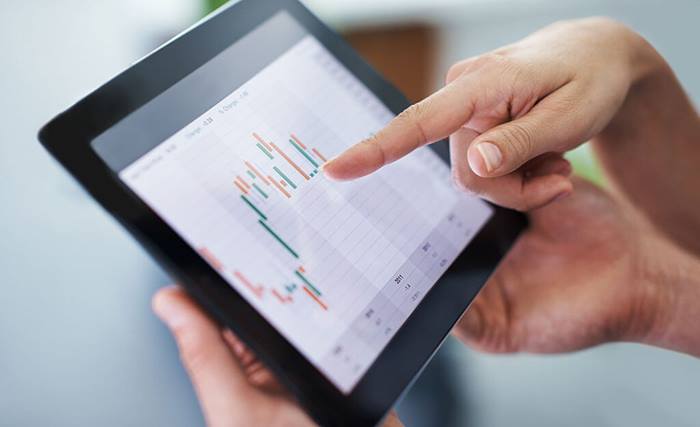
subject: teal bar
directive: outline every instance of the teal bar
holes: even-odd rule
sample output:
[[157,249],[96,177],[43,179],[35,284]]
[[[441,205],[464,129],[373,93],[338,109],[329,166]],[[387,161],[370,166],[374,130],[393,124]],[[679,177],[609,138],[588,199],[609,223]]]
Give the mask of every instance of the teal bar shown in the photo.
[[262,220],[257,221],[270,233],[273,237],[289,251],[295,258],[299,258],[298,254],[279,236]]
[[308,161],[312,163],[312,165],[316,168],[318,168],[318,164],[314,161],[312,157],[308,155],[308,153],[299,146],[291,139],[289,139],[289,142],[305,157]]
[[321,295],[320,291],[311,284],[300,272],[295,270],[295,274],[314,292],[317,296],[321,296]]
[[241,198],[245,201],[247,205],[253,209],[260,217],[266,220],[267,218],[254,204],[243,195],[240,195]]
[[296,184],[289,179],[278,167],[274,166],[273,165],[273,169],[290,185],[293,189],[296,189],[297,188]]
[[273,159],[272,155],[259,143],[256,143],[256,145],[269,159]]
[[255,183],[251,183],[254,188],[266,199],[268,198],[268,195]]
[[256,176],[250,171],[248,170],[246,171],[249,176],[253,179],[256,179]]

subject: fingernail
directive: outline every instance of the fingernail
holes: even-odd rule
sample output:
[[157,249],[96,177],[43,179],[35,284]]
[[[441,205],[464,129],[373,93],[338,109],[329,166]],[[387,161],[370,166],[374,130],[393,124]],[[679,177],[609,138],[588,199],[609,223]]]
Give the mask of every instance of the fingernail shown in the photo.
[[341,182],[342,180],[337,178],[330,173],[325,171],[321,171],[323,172],[322,175],[325,180],[332,182]]
[[331,159],[321,165],[320,167],[321,171],[325,174],[327,172],[327,168],[334,160],[335,159]]
[[502,155],[500,149],[494,144],[486,142],[476,144],[476,148],[480,154],[484,163],[486,167],[486,172],[492,172],[500,166],[502,162]]

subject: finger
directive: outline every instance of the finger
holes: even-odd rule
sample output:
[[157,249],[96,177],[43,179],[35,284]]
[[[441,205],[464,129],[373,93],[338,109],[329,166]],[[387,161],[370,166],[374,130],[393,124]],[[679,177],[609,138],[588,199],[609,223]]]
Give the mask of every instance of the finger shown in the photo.
[[413,105],[400,114],[383,129],[372,137],[353,146],[325,164],[323,170],[328,177],[341,180],[357,178],[368,174],[408,154],[419,147],[445,138],[458,129],[470,119],[473,109],[473,103],[469,93],[471,80],[466,78],[456,80],[417,104]]
[[243,369],[246,374],[248,382],[254,386],[259,387],[265,391],[280,394],[286,393],[286,391],[279,383],[274,375],[264,366],[235,334],[231,330],[227,329],[222,334],[224,339],[238,360]]
[[558,153],[548,153],[537,157],[524,165],[524,176],[526,177],[544,176],[552,174],[560,175],[565,177],[569,177],[573,170],[570,162],[564,158],[562,154]]
[[204,413],[210,425],[218,424],[214,418],[228,417],[232,420],[236,413],[236,408],[244,405],[251,391],[244,374],[222,337],[218,326],[202,312],[198,306],[190,299],[182,289],[175,287],[168,287],[157,292],[153,299],[153,310],[166,324],[174,336],[183,362],[193,383]]
[[386,417],[383,422],[382,427],[403,427],[403,423],[400,420],[395,410],[392,410]]
[[563,151],[583,141],[585,130],[582,125],[583,121],[576,116],[574,109],[570,104],[576,90],[573,85],[567,85],[541,101],[524,116],[492,128],[479,135],[470,146],[467,155],[467,160],[472,171],[482,177],[493,177],[502,176],[512,172],[530,160],[544,153],[555,151]]
[[448,70],[445,77],[445,84],[450,84],[460,76],[466,69],[471,62],[473,62],[474,58],[469,58],[459,61],[451,66]]
[[508,353],[518,351],[517,337],[513,335],[511,314],[509,306],[505,302],[498,280],[498,270],[472,303],[454,330],[455,335],[467,345],[477,350],[492,353]]
[[476,133],[469,129],[462,129],[454,134],[450,140],[453,178],[459,188],[481,197],[499,205],[522,211],[527,211],[547,204],[559,197],[563,197],[573,191],[569,176],[571,169],[569,162],[558,155],[548,155],[534,160],[520,170],[506,175],[494,178],[484,178],[477,175],[470,169],[466,162],[458,160],[465,158],[467,149],[471,141],[476,137]]

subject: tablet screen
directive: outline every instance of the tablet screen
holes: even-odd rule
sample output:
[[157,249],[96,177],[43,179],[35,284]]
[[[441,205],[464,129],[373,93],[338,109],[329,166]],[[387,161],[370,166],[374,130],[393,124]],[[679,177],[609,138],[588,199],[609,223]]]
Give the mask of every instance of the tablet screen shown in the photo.
[[321,168],[326,161],[386,125],[395,115],[324,47],[288,14],[282,11],[178,83],[95,139],[92,146],[124,183],[191,245],[218,273],[344,393],[349,393],[429,290],[492,215],[491,206],[453,189],[448,166],[428,148],[423,148],[369,176],[352,182],[333,182],[324,177]]

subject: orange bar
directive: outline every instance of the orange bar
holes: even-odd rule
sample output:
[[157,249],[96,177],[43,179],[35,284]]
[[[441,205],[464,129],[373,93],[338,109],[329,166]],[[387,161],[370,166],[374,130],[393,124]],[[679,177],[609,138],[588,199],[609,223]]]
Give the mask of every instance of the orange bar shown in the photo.
[[221,270],[223,266],[221,262],[205,247],[201,247],[198,252],[215,270]]
[[250,190],[251,187],[250,186],[244,179],[239,176],[241,175],[237,175],[238,180],[243,184],[246,189]]
[[298,272],[305,273],[305,270],[303,266],[299,266],[298,270],[300,271]]
[[267,180],[250,162],[246,161],[245,162],[244,162],[246,165],[252,172],[254,172],[256,176],[262,180],[266,185],[270,185],[270,184]]
[[234,180],[234,183],[243,193],[248,194],[248,192],[238,181]]
[[267,151],[272,151],[272,149],[268,143],[260,137],[257,133],[253,132],[252,136],[256,139],[264,146],[269,150]]
[[280,180],[279,182],[282,186],[286,187],[288,185],[284,180]]
[[316,148],[312,148],[313,153],[315,153],[323,162],[327,162],[327,160]]
[[297,165],[278,147],[274,143],[270,143],[275,150],[276,151],[285,158],[292,167],[294,167],[297,172],[305,178],[305,180],[309,180],[311,178]]
[[272,293],[280,302],[285,303],[292,301],[292,300],[291,296],[282,296],[276,289],[272,289]]
[[305,145],[292,133],[291,135],[290,133],[291,138],[303,149],[305,150],[307,149]]
[[288,198],[290,198],[290,194],[275,181],[269,176],[268,177],[268,178],[277,189],[281,192]]
[[321,306],[324,310],[328,310],[327,306],[313,293],[305,286],[303,288],[305,292]]
[[263,289],[262,285],[255,286],[244,276],[238,271],[234,271],[234,276],[240,280],[247,287],[258,297],[262,297],[262,293]]

